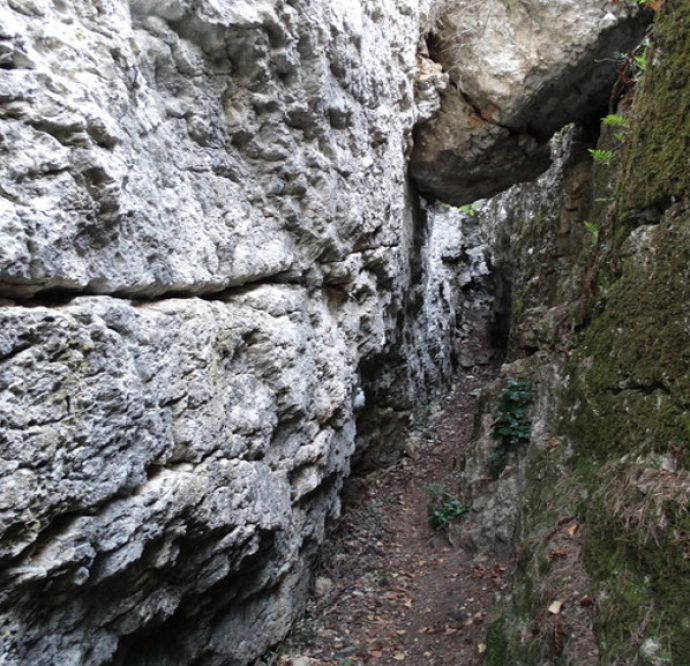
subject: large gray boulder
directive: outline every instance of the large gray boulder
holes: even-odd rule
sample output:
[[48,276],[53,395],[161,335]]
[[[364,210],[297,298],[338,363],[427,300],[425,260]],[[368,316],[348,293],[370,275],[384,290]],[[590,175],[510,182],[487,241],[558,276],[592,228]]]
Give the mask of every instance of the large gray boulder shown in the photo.
[[611,88],[625,54],[639,44],[648,18],[633,2],[608,2],[604,0],[488,0],[477,2],[448,0],[436,3],[436,19],[429,38],[429,56],[441,64],[452,82],[443,93],[441,112],[416,130],[410,170],[424,196],[460,206],[498,193],[515,183],[533,180],[549,166],[548,139],[564,125],[605,116]]

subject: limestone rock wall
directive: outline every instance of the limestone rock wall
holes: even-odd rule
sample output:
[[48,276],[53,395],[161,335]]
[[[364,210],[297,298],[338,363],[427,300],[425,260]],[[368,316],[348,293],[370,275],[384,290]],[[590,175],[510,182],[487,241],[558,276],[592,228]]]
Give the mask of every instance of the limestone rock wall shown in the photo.
[[338,493],[356,447],[374,450],[385,432],[403,427],[413,406],[425,400],[451,370],[458,302],[452,282],[462,263],[428,270],[439,237],[454,242],[418,203],[405,174],[414,123],[434,112],[445,80],[438,70],[417,73],[416,51],[421,9],[417,0],[206,2],[139,0],[13,0],[0,6],[0,656],[0,663],[15,666],[246,664],[285,634],[305,598],[309,567],[328,519],[339,511]]
[[[411,412],[449,377],[471,318],[466,299],[483,286],[488,266],[480,234],[456,228],[463,216],[424,205],[407,175],[415,127],[441,112],[417,137],[417,152],[438,129],[458,156],[471,144],[470,161],[493,165],[532,146],[512,139],[523,127],[491,125],[488,141],[463,127],[457,138],[444,129],[444,91],[474,78],[419,52],[419,36],[431,29],[429,2],[423,0],[9,0],[0,4],[0,637],[0,663],[9,666],[244,666],[285,634],[305,598],[308,570],[353,460],[365,463],[390,459]],[[621,36],[622,43],[639,29],[630,3],[600,3],[582,15],[589,54],[603,32]],[[485,195],[468,163],[451,160],[444,147],[421,160],[427,174],[450,167],[461,193],[448,183],[426,192],[456,203]],[[512,163],[500,186],[523,177]],[[501,109],[513,119],[523,117],[502,97]],[[523,3],[507,3],[519,23]],[[557,93],[532,81],[531,92]]]
[[346,258],[385,247],[397,248],[404,234],[404,157],[416,117],[412,76],[417,31],[415,3],[291,3],[266,0],[258,3],[156,2],[55,3],[32,1],[3,8],[2,31],[5,66],[3,74],[3,235],[0,283],[5,297],[23,299],[53,288],[123,295],[206,294],[268,278],[322,283],[329,273],[342,283]]
[[[549,447],[550,428],[558,403],[554,395],[555,388],[564,382],[563,359],[573,344],[574,329],[581,324],[583,285],[592,248],[591,238],[581,222],[591,216],[591,193],[592,159],[586,149],[592,137],[572,125],[551,141],[552,166],[533,183],[516,185],[497,197],[483,203],[477,214],[477,224],[482,228],[492,272],[494,293],[491,320],[493,342],[506,351],[500,377],[482,391],[473,439],[466,447],[461,480],[465,502],[473,507],[470,516],[451,528],[452,541],[471,550],[496,550],[508,552],[516,547],[515,538],[524,506],[521,501],[530,485],[533,459],[544,448]],[[501,397],[512,381],[525,385],[530,397],[528,404],[531,442],[503,447],[494,435],[493,426],[501,404]]]

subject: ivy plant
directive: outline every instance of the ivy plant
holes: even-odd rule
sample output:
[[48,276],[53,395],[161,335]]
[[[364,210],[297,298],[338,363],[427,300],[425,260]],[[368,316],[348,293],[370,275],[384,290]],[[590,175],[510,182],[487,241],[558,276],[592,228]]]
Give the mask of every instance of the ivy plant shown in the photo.
[[497,478],[503,472],[508,452],[514,449],[521,444],[526,443],[530,440],[532,422],[528,414],[528,407],[532,400],[531,382],[508,377],[506,385],[501,393],[499,406],[494,415],[492,431],[492,438],[497,441],[497,445],[491,450],[489,465],[492,478]]

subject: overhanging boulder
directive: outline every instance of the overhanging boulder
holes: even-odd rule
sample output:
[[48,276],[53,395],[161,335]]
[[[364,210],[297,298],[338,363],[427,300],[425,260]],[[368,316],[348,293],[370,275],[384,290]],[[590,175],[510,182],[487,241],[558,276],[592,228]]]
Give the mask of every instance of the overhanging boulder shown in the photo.
[[423,195],[459,206],[496,194],[514,183],[532,180],[549,165],[547,142],[554,132],[570,122],[581,122],[604,113],[623,54],[634,48],[641,40],[649,18],[632,3],[591,0],[489,0],[478,2],[457,1],[444,3],[429,39],[429,54],[449,74],[451,85],[444,91],[440,113],[417,127],[410,170]]

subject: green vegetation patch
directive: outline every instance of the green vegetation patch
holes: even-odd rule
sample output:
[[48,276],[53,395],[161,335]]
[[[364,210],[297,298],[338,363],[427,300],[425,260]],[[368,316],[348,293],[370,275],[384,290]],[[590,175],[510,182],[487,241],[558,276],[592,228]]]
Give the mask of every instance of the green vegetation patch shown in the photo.
[[[630,663],[690,664],[690,616],[686,613],[690,603],[690,472],[677,468],[672,457],[654,456],[639,458],[627,456],[616,462],[606,465],[596,480],[599,484],[588,506],[588,531],[585,555],[587,568],[599,582],[597,590],[597,629],[606,665],[625,658]],[[655,655],[644,655],[651,650]]]
[[441,529],[446,527],[452,522],[462,517],[470,511],[471,505],[463,501],[459,496],[460,492],[457,474],[449,474],[439,483],[431,483],[425,487],[429,497],[429,502],[427,506],[427,518],[430,526],[434,529]]
[[638,227],[622,245],[621,277],[607,290],[604,306],[584,333],[582,344],[567,365],[571,380],[559,426],[577,443],[570,473],[589,490],[577,510],[587,528],[583,548],[585,566],[593,579],[592,594],[597,603],[595,625],[604,664],[631,663],[649,665],[690,663],[690,499],[690,274],[690,210],[682,202],[670,207],[658,225]]
[[528,443],[530,439],[532,422],[528,414],[528,408],[532,400],[531,382],[510,377],[501,393],[499,406],[494,415],[492,438],[497,441],[497,445],[491,450],[491,459],[488,464],[491,478],[497,478],[505,468],[508,454],[522,444]]

